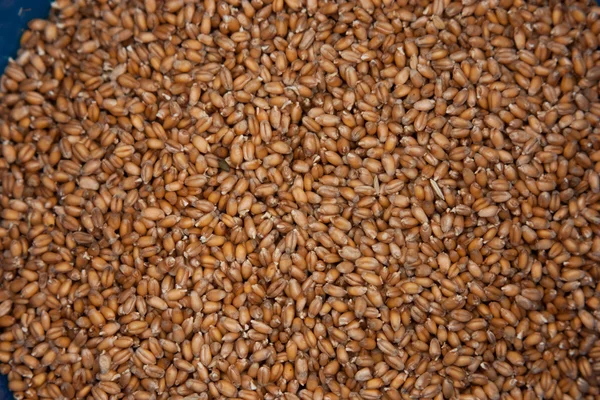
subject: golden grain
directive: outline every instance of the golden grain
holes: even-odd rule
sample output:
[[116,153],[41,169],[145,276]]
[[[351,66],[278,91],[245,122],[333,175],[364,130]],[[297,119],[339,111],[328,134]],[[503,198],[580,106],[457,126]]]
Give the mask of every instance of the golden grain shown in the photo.
[[600,359],[599,325],[600,199],[599,91],[598,7],[589,3],[467,2],[354,1],[349,3],[306,0],[191,2],[183,0],[93,3],[58,0],[48,20],[34,19],[21,39],[21,49],[5,70],[0,83],[0,247],[0,367],[17,399],[83,398],[168,399],[215,398],[282,399],[473,399],[598,398]]

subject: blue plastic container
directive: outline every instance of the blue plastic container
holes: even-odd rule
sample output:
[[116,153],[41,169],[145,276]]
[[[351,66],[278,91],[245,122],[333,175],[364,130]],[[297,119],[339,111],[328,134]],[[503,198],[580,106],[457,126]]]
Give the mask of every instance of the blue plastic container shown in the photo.
[[3,400],[13,400],[13,396],[12,395],[8,389],[8,380],[6,376],[0,375],[0,399]]
[[[48,16],[51,2],[48,0],[0,0],[0,71],[3,73],[10,57],[15,57],[19,46],[20,38],[29,21],[36,18],[45,18]],[[5,399],[0,391],[0,400]]]

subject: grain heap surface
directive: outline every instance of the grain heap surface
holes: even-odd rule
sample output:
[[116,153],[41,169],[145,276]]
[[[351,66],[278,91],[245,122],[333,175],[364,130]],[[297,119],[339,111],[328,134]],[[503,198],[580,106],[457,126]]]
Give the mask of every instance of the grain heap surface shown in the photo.
[[49,20],[33,20],[21,40],[21,50],[0,79],[0,372],[7,373],[16,399],[164,400],[169,399],[315,400],[360,399],[456,399],[469,400],[598,399],[600,395],[600,50],[600,8],[589,1],[450,0],[218,0],[56,0]]

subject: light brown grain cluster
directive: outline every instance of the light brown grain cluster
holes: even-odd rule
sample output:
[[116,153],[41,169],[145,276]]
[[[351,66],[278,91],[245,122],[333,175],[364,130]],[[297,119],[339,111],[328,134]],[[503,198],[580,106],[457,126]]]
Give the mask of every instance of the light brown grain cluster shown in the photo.
[[309,400],[444,399],[479,400],[596,399],[600,398],[600,7],[585,1],[462,0],[250,0],[56,0],[49,20],[33,20],[21,40],[21,50],[2,75],[0,98],[0,372],[7,373],[16,399],[162,400],[227,399]]

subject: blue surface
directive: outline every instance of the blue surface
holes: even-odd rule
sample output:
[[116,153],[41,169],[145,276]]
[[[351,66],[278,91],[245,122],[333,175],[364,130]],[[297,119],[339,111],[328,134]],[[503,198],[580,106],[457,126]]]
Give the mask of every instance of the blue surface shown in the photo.
[[[50,7],[50,0],[0,0],[0,74],[3,73],[10,57],[15,57],[18,49],[21,36],[23,32],[27,27],[27,23],[32,19],[39,18],[45,18],[48,16]],[[15,400],[9,391],[7,377],[0,375],[0,400]]]
[[13,400],[13,395],[9,392],[8,387],[8,381],[6,376],[2,375],[0,375],[0,400]]
[[[9,57],[15,57],[19,46],[20,38],[29,21],[35,18],[47,18],[50,7],[50,0],[0,0],[0,73],[3,73],[8,61]],[[4,400],[1,394],[0,392],[0,400]]]

